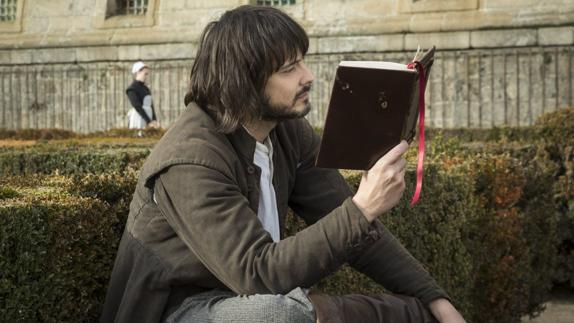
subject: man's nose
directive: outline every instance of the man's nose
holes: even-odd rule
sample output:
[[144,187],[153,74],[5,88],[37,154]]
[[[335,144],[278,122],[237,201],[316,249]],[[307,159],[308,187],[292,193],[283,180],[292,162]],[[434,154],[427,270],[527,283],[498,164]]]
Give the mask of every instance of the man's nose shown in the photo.
[[301,84],[303,84],[303,85],[312,83],[314,80],[314,75],[306,65],[306,64],[303,63],[301,64],[303,72],[304,73],[302,78],[301,80]]

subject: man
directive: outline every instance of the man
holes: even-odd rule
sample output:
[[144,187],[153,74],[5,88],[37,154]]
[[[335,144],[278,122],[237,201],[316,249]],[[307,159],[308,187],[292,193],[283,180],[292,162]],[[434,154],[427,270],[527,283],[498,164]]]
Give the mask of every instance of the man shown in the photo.
[[[338,322],[434,322],[428,308],[440,322],[464,322],[443,291],[376,218],[395,206],[403,193],[406,143],[399,144],[364,175],[357,193],[353,195],[338,171],[313,167],[320,140],[303,116],[310,110],[308,94],[314,78],[303,62],[309,40],[301,27],[280,10],[266,7],[243,6],[225,13],[219,21],[210,23],[204,31],[191,74],[190,90],[186,97],[187,109],[158,143],[143,167],[130,209],[130,213],[113,272],[102,318],[103,322]],[[344,264],[348,263],[394,292],[409,296],[382,295],[376,298],[357,295],[335,297],[307,290],[314,284]],[[288,206],[309,224],[308,228],[289,238],[281,237]]]
[[133,108],[128,113],[128,127],[131,129],[140,129],[148,127],[155,128],[159,127],[153,106],[151,92],[145,83],[149,75],[149,67],[139,60],[138,62],[134,63],[131,71],[134,79],[131,85],[126,89],[126,93]]

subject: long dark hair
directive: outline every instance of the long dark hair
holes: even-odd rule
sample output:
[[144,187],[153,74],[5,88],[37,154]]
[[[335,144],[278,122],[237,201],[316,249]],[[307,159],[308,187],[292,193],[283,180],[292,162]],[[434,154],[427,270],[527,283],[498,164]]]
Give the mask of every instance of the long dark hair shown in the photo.
[[186,105],[193,101],[206,111],[215,121],[219,131],[227,133],[234,131],[238,126],[259,116],[260,108],[264,99],[264,89],[268,78],[286,62],[296,60],[298,55],[305,55],[308,49],[309,40],[303,28],[285,13],[275,8],[245,5],[226,12],[219,20],[209,23],[203,32],[191,73],[189,89],[184,101]]

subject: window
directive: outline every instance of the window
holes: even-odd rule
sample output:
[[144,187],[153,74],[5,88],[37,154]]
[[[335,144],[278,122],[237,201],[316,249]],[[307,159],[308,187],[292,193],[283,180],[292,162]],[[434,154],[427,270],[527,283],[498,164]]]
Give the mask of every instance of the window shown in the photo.
[[113,1],[108,1],[106,11],[106,17],[121,15],[133,15],[137,16],[146,14],[148,9],[148,0],[111,0]]
[[18,8],[17,4],[18,0],[0,0],[0,21],[14,21],[16,20],[17,8]]
[[149,27],[155,25],[154,16],[155,9],[158,0],[96,0],[97,11],[94,17],[94,26],[97,28],[122,28],[145,27]]
[[279,6],[292,5],[296,4],[296,0],[257,0],[256,3],[257,5],[270,6]]
[[263,6],[268,6],[281,7],[281,10],[285,11],[289,15],[294,18],[297,19],[305,20],[305,11],[304,0],[298,0],[300,1],[294,0],[244,0],[243,4],[246,3]]
[[146,0],[128,0],[122,2],[126,3],[125,10],[126,14],[131,15],[145,15],[148,5],[148,1]]
[[18,33],[22,31],[22,9],[24,0],[0,0],[0,33]]

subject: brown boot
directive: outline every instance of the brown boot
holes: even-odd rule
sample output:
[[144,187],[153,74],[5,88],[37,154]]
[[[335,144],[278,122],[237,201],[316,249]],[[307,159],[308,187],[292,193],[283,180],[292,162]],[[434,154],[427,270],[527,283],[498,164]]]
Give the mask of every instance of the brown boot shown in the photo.
[[310,292],[309,297],[315,308],[317,318],[320,323],[385,323],[389,322],[396,323],[436,323],[435,319],[419,300],[415,298],[399,295],[394,295],[386,294],[379,297],[372,297],[356,294],[341,296],[332,296],[314,292]]

